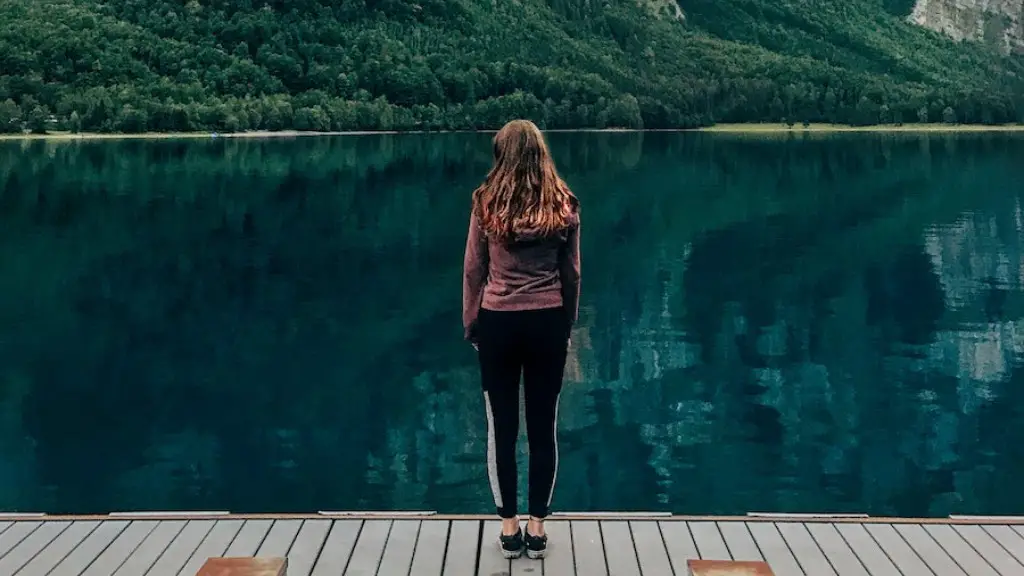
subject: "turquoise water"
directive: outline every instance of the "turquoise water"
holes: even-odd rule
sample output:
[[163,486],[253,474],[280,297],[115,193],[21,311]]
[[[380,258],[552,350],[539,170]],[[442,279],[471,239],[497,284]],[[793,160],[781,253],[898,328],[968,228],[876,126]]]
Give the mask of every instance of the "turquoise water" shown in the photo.
[[[461,262],[470,192],[489,167],[488,135],[410,135],[244,141],[0,142],[0,504],[0,510],[75,512],[148,509],[275,511],[398,509],[480,512],[493,510],[485,472],[485,429],[474,354],[460,339]],[[694,514],[759,511],[838,512],[923,516],[957,513],[1024,513],[1024,323],[1024,138],[999,135],[857,135],[813,138],[653,134],[551,134],[553,153],[583,204],[583,293],[561,405],[561,466],[554,506],[564,510],[655,510]]]

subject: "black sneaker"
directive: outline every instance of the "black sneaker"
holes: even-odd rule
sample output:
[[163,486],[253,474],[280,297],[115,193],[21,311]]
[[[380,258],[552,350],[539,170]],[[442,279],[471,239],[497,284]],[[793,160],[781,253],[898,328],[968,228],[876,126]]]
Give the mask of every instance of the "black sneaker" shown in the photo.
[[499,544],[501,548],[503,556],[507,559],[515,559],[521,557],[524,547],[523,533],[520,529],[513,535],[509,535],[499,534]]
[[534,536],[526,532],[524,540],[527,556],[531,559],[541,559],[545,557],[547,548],[547,535],[538,536]]

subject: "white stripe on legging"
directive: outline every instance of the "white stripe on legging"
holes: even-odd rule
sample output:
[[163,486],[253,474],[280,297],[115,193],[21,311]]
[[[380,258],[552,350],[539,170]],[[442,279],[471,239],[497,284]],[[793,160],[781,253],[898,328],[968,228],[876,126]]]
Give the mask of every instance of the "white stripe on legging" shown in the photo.
[[556,401],[552,426],[552,430],[554,451],[555,458],[554,467],[549,495],[547,502],[547,506],[550,507],[554,492],[558,472],[559,460],[558,435],[557,433],[558,427],[558,412],[560,400],[560,394],[556,397]]
[[492,408],[488,392],[484,391],[484,395],[488,430],[487,437],[487,463],[489,480],[495,505],[499,508],[503,508],[503,500],[501,494],[497,467],[496,454],[496,447],[494,423]]

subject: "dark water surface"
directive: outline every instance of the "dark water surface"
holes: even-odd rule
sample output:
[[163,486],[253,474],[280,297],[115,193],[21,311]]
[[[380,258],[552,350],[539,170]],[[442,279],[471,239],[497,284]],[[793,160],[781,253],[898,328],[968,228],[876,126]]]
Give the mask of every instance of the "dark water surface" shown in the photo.
[[[461,263],[470,191],[489,167],[488,135],[412,135],[258,141],[0,142],[0,510],[91,512],[137,509],[218,509],[238,512],[391,509],[479,512],[492,510],[485,471],[485,428],[474,355],[460,339]],[[551,143],[562,172],[584,202],[583,297],[561,404],[561,467],[554,505],[562,510],[660,510],[680,513],[837,512],[924,516],[958,513],[1024,513],[1024,209],[1024,138],[1009,136],[849,136],[808,139],[666,134],[553,134]]]

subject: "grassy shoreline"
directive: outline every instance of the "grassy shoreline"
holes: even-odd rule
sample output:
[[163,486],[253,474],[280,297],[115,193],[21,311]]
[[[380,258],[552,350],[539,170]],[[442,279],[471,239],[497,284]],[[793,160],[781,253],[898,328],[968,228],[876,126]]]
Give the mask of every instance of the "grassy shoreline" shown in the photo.
[[[659,129],[643,130],[621,129],[551,129],[544,132],[558,133],[676,132],[692,132],[746,134],[784,134],[861,132],[874,133],[963,133],[994,132],[1024,132],[1024,124],[1003,125],[921,124],[854,126],[826,124],[796,125],[792,127],[775,123],[763,124],[723,124],[697,129]],[[45,134],[0,134],[0,141],[48,140],[53,141],[126,140],[197,139],[204,138],[255,139],[327,136],[349,136],[415,134],[488,133],[492,133],[496,130],[458,131],[354,131],[308,132],[290,130],[286,131],[255,131],[235,133],[195,132],[169,133],[150,132],[144,133],[80,133],[56,132]]]

